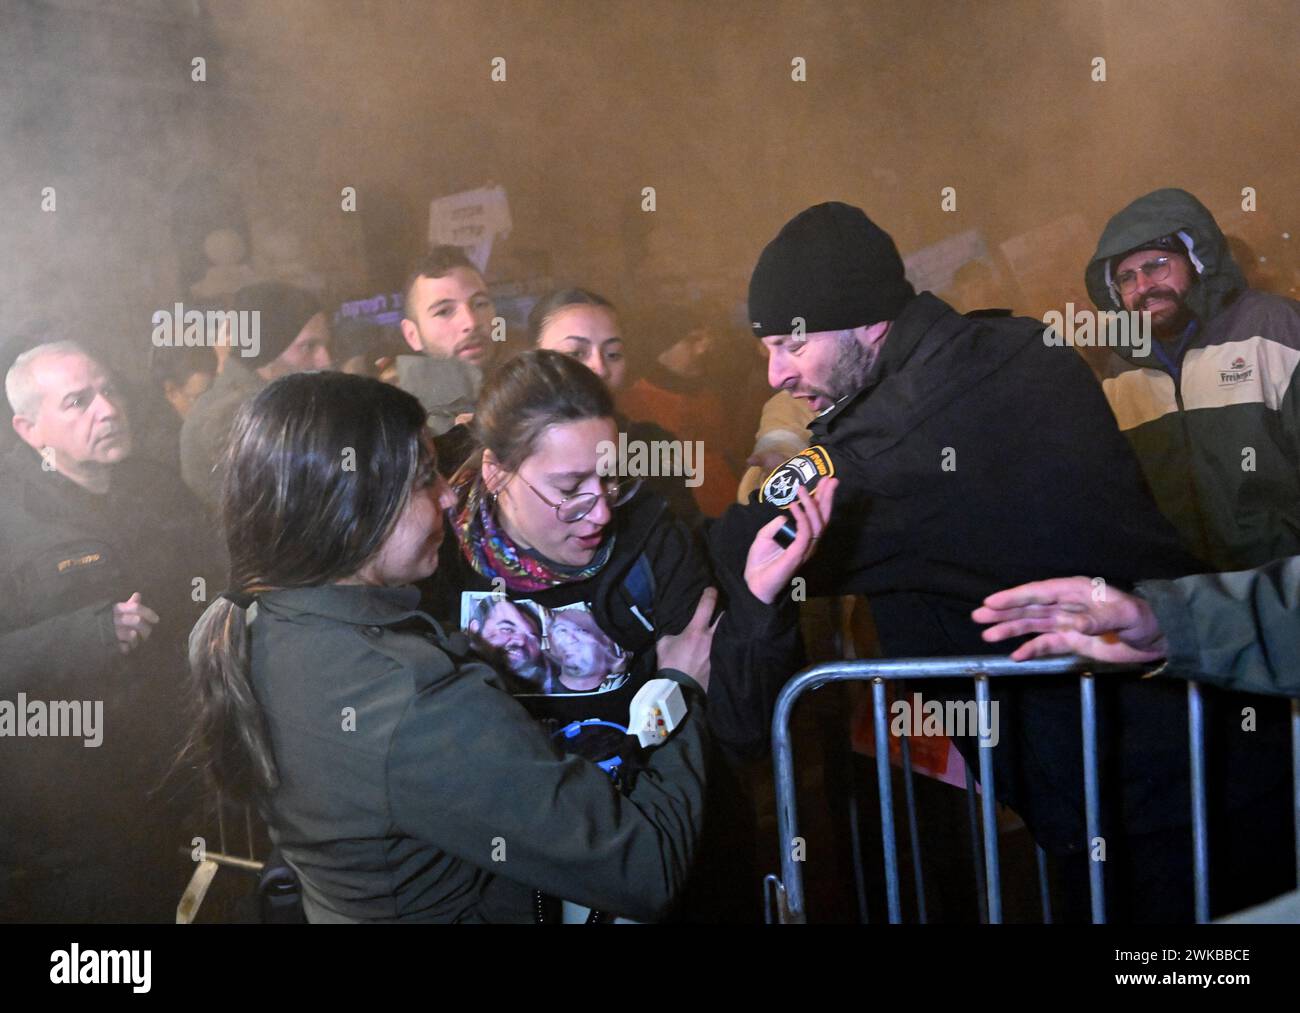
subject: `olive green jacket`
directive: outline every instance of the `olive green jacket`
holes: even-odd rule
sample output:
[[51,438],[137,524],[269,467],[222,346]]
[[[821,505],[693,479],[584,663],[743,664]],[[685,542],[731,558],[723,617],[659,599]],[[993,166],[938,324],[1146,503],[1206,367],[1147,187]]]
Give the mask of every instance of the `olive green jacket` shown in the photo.
[[471,652],[462,636],[445,637],[435,621],[417,609],[417,590],[336,585],[265,593],[251,612],[251,673],[254,690],[265,714],[281,782],[264,806],[272,838],[301,879],[307,916],[313,921],[531,921],[531,888],[636,919],[661,918],[689,872],[702,815],[706,740],[703,693],[690,677],[668,669],[658,673],[683,685],[691,711],[667,742],[647,753],[647,765],[626,797],[596,764],[558,752],[543,729],[506,690],[497,672]]
[[1152,607],[1169,644],[1168,674],[1202,681],[1243,692],[1300,697],[1300,556],[1276,560],[1256,569],[1242,572],[1196,575],[1169,581],[1142,581],[1135,589]]

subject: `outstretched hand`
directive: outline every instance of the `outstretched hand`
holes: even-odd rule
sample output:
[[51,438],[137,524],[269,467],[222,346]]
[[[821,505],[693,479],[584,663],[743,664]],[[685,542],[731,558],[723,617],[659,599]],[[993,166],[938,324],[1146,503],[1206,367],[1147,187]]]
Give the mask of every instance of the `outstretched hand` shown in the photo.
[[[772,604],[780,593],[788,589],[793,577],[813,553],[823,532],[830,520],[838,479],[828,478],[819,483],[811,495],[800,485],[797,490],[797,496],[788,509],[758,531],[748,553],[744,574],[747,586],[755,597],[767,604]],[[774,537],[788,518],[796,523],[796,537],[788,547],[782,547]]]
[[993,624],[981,634],[987,643],[1033,633],[1041,634],[1017,648],[1010,656],[1018,662],[1048,655],[1076,653],[1102,662],[1133,663],[1154,661],[1167,655],[1169,646],[1147,601],[1104,585],[1099,589],[1089,577],[1070,577],[1030,583],[991,594],[971,616],[976,623]]

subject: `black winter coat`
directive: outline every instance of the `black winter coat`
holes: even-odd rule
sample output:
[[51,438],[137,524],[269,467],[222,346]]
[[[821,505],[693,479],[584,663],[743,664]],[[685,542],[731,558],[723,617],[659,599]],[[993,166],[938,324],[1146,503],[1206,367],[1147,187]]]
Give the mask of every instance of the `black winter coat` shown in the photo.
[[[1047,346],[1040,322],[1023,318],[962,316],[928,292],[911,300],[891,327],[867,385],[812,422],[813,443],[828,449],[841,485],[821,549],[803,570],[810,594],[867,594],[887,657],[1003,653],[1008,646],[985,644],[969,614],[990,592],[1053,576],[1089,575],[1126,590],[1143,578],[1176,578],[1201,567],[1154,504],[1131,449],[1119,430],[1101,390],[1074,349]],[[995,757],[998,798],[1019,810],[1040,843],[1063,852],[1085,845],[1078,680],[994,682],[1001,731]],[[1110,832],[1144,833],[1189,823],[1186,693],[1182,685],[1115,675],[1100,686],[1103,798],[1116,808]],[[1218,770],[1221,800],[1238,805],[1283,776],[1282,754],[1265,747],[1265,731],[1242,733],[1240,729],[1241,695],[1224,696],[1219,721],[1211,717],[1212,769]],[[772,516],[772,507],[755,503],[730,509],[712,535],[734,546]],[[965,682],[946,695],[973,699],[973,689]],[[974,744],[958,743],[974,762]]]
[[[36,451],[18,444],[0,462],[0,702],[97,702],[102,709],[101,743],[85,748],[80,738],[15,738],[11,729],[0,729],[0,805],[6,815],[0,830],[0,920],[129,921],[172,917],[187,871],[177,849],[190,841],[177,822],[185,801],[176,782],[161,786],[187,731],[185,643],[190,627],[222,583],[210,521],[176,476],[151,462],[132,457],[114,466],[110,488],[104,495],[92,494],[56,472],[42,470]],[[149,639],[126,655],[119,653],[112,608],[135,593],[161,616]]]

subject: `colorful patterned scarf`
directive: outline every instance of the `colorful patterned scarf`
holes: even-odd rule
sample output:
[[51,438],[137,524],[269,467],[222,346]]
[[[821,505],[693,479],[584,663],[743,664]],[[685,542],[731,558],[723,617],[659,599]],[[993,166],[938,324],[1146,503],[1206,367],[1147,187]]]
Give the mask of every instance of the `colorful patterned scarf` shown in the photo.
[[517,547],[506,533],[495,515],[495,504],[484,492],[481,474],[476,468],[465,467],[451,479],[458,505],[452,525],[464,557],[478,574],[489,580],[503,579],[508,590],[513,593],[535,592],[559,585],[588,579],[598,573],[609,560],[615,538],[612,531],[598,549],[591,563],[581,568],[567,567],[549,560],[530,550]]

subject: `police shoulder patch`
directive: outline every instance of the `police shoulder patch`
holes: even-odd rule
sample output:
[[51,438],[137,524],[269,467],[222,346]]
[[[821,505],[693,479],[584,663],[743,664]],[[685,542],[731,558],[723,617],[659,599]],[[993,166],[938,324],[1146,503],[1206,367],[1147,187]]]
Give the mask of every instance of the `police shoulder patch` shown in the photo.
[[802,485],[810,494],[821,479],[834,476],[834,467],[829,454],[823,446],[812,446],[802,451],[773,470],[760,487],[759,501],[769,503],[777,507],[786,507],[797,498],[797,490]]

